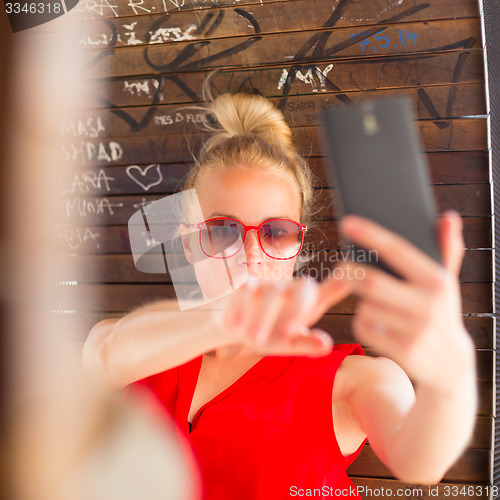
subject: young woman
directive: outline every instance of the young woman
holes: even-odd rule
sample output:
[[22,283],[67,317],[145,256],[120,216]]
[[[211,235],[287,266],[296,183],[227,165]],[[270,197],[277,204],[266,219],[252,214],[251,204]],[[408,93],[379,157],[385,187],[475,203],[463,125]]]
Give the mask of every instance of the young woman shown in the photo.
[[[309,168],[292,145],[291,132],[281,113],[263,96],[222,94],[208,105],[208,112],[218,122],[198,164],[191,170],[184,189],[195,188],[205,220],[186,220],[182,228],[186,258],[193,263],[198,281],[206,298],[221,296],[222,291],[211,277],[208,262],[220,263],[218,249],[224,248],[233,265],[249,273],[247,282],[231,294],[200,309],[179,312],[170,301],[160,301],[143,307],[118,320],[103,320],[92,329],[84,349],[84,364],[114,387],[149,387],[189,436],[200,465],[207,499],[278,499],[296,496],[337,497],[358,497],[345,472],[366,440],[395,476],[405,482],[436,484],[463,450],[471,436],[476,406],[474,346],[462,323],[458,278],[463,252],[460,216],[446,212],[437,224],[445,266],[440,266],[403,239],[364,218],[346,216],[339,227],[347,238],[374,251],[405,279],[399,280],[374,268],[358,266],[362,273],[343,267],[343,279],[325,279],[320,285],[308,279],[292,279],[295,262],[302,245],[305,226],[309,223],[312,189]],[[312,326],[330,307],[353,292],[360,298],[352,328],[358,342],[376,348],[384,357],[364,357],[358,344],[333,346],[330,336]],[[188,236],[188,227],[196,227],[196,237]],[[203,261],[192,257],[200,251],[207,257]],[[233,237],[232,247],[223,243]]]

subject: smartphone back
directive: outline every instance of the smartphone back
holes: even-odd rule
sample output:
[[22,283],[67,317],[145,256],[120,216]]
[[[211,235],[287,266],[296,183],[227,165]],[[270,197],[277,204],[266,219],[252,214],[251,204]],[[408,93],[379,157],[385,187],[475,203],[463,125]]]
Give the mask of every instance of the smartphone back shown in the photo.
[[[337,186],[338,196],[337,210],[339,215],[356,214],[366,217],[401,235],[440,263],[441,256],[437,239],[435,220],[436,212],[425,158],[421,151],[414,127],[410,105],[406,98],[397,97],[388,99],[367,101],[328,109],[322,115],[325,145],[330,158],[328,171],[331,182]],[[371,262],[387,270],[382,263]]]

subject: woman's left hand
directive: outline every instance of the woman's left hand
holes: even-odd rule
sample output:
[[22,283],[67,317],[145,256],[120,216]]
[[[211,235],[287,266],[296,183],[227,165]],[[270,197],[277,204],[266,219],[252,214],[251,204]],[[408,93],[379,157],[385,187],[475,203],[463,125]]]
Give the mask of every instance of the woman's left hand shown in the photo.
[[360,343],[373,347],[381,354],[392,359],[400,365],[414,381],[445,392],[456,384],[463,374],[474,369],[474,346],[464,326],[461,315],[461,300],[458,276],[464,252],[461,217],[455,212],[445,212],[438,221],[438,232],[443,260],[443,266],[436,262],[403,238],[373,222],[358,216],[346,216],[341,223],[340,229],[348,239],[365,248],[377,250],[379,258],[405,279],[401,280],[373,267],[350,262],[343,264],[344,276],[360,300],[353,324],[353,333]]

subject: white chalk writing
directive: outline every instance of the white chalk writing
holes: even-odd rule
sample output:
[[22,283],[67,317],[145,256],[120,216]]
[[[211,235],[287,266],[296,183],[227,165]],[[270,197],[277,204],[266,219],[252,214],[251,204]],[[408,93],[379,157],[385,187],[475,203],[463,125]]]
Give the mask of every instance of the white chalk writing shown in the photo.
[[[326,92],[326,78],[328,74],[333,68],[333,64],[329,64],[323,71],[317,65],[313,68],[309,68],[306,73],[302,73],[299,69],[295,74],[295,78],[312,87],[312,92],[318,92],[318,85],[321,91]],[[281,90],[285,84],[288,76],[288,70],[283,69],[281,76],[278,83],[278,90]]]
[[83,163],[93,161],[104,161],[109,162],[116,161],[122,158],[123,154],[123,150],[119,143],[113,141],[108,142],[101,142],[97,144],[89,142],[83,142],[76,144],[63,145],[61,147],[65,160],[75,162],[80,161]]
[[151,82],[155,88],[158,88],[159,84],[158,80],[144,80],[140,81],[134,81],[130,82],[125,80],[123,91],[129,93],[133,95],[140,95],[143,93],[149,96],[151,91],[149,84]]
[[75,214],[81,217],[86,217],[92,215],[98,215],[105,214],[112,215],[115,213],[114,208],[120,208],[125,205],[122,203],[113,203],[107,198],[101,198],[91,199],[76,197],[71,200],[58,200],[56,204],[60,210],[59,214],[64,215],[69,218]]
[[136,33],[135,35],[134,29],[138,22],[134,22],[130,24],[129,25],[125,24],[122,26],[128,30],[125,34],[128,38],[127,43],[127,45],[137,45],[145,43],[143,41],[136,38]]
[[197,26],[191,25],[183,32],[181,28],[177,27],[167,28],[160,28],[155,31],[150,31],[150,39],[149,43],[154,44],[161,43],[169,41],[176,41],[193,40],[197,38],[190,33],[197,31]]
[[71,134],[76,137],[86,136],[92,138],[97,138],[101,132],[106,131],[100,116],[95,117],[92,113],[87,118],[67,121],[61,120],[61,127],[60,131],[61,135]]
[[90,241],[96,248],[100,248],[100,244],[98,240],[101,233],[94,232],[90,227],[75,228],[67,227],[58,227],[55,231],[53,240],[55,244],[65,244],[69,249],[74,250],[78,249],[88,241]]
[[[104,169],[100,169],[97,171],[87,171],[81,174],[75,174],[69,188],[61,190],[61,194],[74,194],[75,192],[82,193],[88,193],[94,190],[100,191],[103,189],[107,192],[111,192],[110,181],[116,180],[114,178],[107,175]],[[61,185],[62,180],[60,177],[58,180]]]
[[101,16],[106,16],[110,10],[116,18],[118,15],[117,11],[118,5],[113,5],[108,2],[108,0],[82,0],[79,4],[78,11],[86,10],[93,14],[97,14]]

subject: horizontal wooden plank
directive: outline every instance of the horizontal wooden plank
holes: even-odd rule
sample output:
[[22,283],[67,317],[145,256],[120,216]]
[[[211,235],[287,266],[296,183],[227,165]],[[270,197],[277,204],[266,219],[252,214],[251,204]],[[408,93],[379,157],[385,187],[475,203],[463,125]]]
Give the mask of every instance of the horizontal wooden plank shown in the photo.
[[[93,110],[76,114],[72,113],[68,119],[62,121],[61,127],[62,137],[71,139],[78,138],[107,139],[137,135],[184,134],[187,130],[198,134],[203,115],[200,110],[184,108],[184,106],[159,104],[152,107],[140,106],[106,110]],[[416,119],[442,119],[486,114],[485,89],[483,83],[473,83],[403,89],[391,89],[371,91],[342,93],[342,103],[355,102],[363,99],[405,96],[412,101]],[[289,97],[283,110],[285,118],[290,126],[295,127],[307,126],[320,123],[320,114],[322,110],[341,103],[338,94],[319,93],[315,95]],[[277,106],[280,102],[280,98],[270,98]]]
[[[86,197],[75,196],[68,198],[61,198],[55,202],[56,215],[63,220],[71,220],[76,225],[106,225],[127,224],[130,217],[143,206],[163,197],[159,195],[130,196]],[[449,209],[457,210],[461,215],[470,217],[489,216],[490,212],[490,186],[486,184],[471,184],[467,185],[439,185],[432,187],[439,212]],[[331,201],[335,204],[338,195],[336,189],[327,189],[319,192],[317,201],[319,209],[315,220],[328,220],[334,218],[335,212]],[[165,214],[165,224],[169,221],[170,214]],[[330,250],[336,247],[325,247]],[[310,231],[314,231],[314,223]]]
[[[170,274],[148,273],[137,270],[131,254],[98,255],[83,255],[71,257],[71,261],[77,269],[81,270],[75,279],[80,283],[156,283],[171,281]],[[464,282],[479,282],[492,283],[492,250],[466,250],[460,276],[460,280]],[[304,260],[309,263],[300,270],[300,275],[308,275],[316,279],[323,279],[333,274],[332,269],[342,261],[343,256],[342,251],[335,251],[325,252],[312,252],[304,256]],[[156,259],[154,255],[147,255],[142,258],[146,261]],[[167,254],[167,263],[169,258]]]
[[79,41],[79,45],[90,49],[101,48],[154,45],[164,43],[173,43],[188,40],[207,40],[235,36],[276,33],[311,30],[322,28],[361,26],[417,21],[440,20],[474,17],[480,17],[477,3],[472,0],[465,0],[459,10],[455,7],[452,0],[435,0],[431,3],[421,4],[414,0],[397,3],[389,9],[385,0],[374,0],[362,7],[356,2],[343,2],[337,5],[338,10],[332,8],[332,2],[327,0],[315,0],[315,9],[310,9],[310,0],[296,0],[292,2],[276,2],[245,6],[238,3],[202,12],[198,10],[170,12],[156,9],[150,14],[143,10],[132,17],[97,20],[85,23]]
[[[483,51],[465,51],[416,54],[408,56],[394,56],[338,61],[334,64],[326,62],[284,64],[278,67],[255,68],[235,70],[223,69],[210,78],[215,95],[225,92],[254,91],[266,97],[280,96],[280,109],[286,109],[288,99],[282,96],[319,93],[332,94],[341,103],[344,92],[396,88],[415,88],[462,83],[484,83]],[[85,106],[100,108],[146,105],[195,103],[202,101],[201,88],[209,72],[173,73],[144,78],[127,76],[117,79],[89,80],[80,82],[80,90],[91,102]]]
[[[170,193],[182,188],[183,182],[192,165],[177,163],[169,164],[165,163],[103,167],[80,169],[64,169],[53,177],[53,184],[61,195],[91,196],[106,195],[154,193]],[[470,151],[465,152],[439,152],[426,154],[432,184],[476,184],[489,182],[489,170],[488,153],[484,151]],[[327,166],[325,157],[312,157],[307,160],[316,180],[315,187],[336,187],[327,177]]]
[[[126,253],[130,254],[131,250],[129,236],[128,225],[95,226],[91,224],[71,227],[62,226],[54,228],[53,239],[54,251],[63,254],[111,254],[119,254]],[[463,217],[464,228],[463,232],[465,247],[471,249],[487,249],[492,248],[492,236],[491,217]],[[341,245],[340,237],[334,220],[330,219],[322,221],[316,221],[312,229],[307,232],[305,247],[312,246],[319,251],[323,250],[340,249]]]
[[[60,292],[52,301],[54,310],[77,310],[83,312],[126,311],[152,301],[157,300],[175,298],[175,292],[172,285],[168,283],[134,284],[81,284],[74,286],[61,285]],[[465,314],[474,313],[492,313],[492,285],[481,283],[461,283],[462,309]],[[329,310],[333,314],[350,314],[354,312],[356,300],[351,296]]]
[[[194,135],[174,134],[170,135],[142,136],[137,134],[133,136],[99,140],[85,138],[64,141],[61,146],[62,156],[68,167],[81,164],[86,167],[139,164],[192,161],[192,154],[197,155],[205,135],[201,134]],[[472,118],[470,119],[438,120],[431,121],[425,120],[416,122],[423,151],[427,152],[450,151],[487,151],[487,121],[483,118]],[[313,156],[324,155],[326,151],[317,126],[292,128],[295,143],[301,152]]]
[[[444,481],[477,482],[486,482],[490,481],[489,472],[491,465],[491,455],[489,451],[483,450],[466,450],[453,466],[448,470],[444,477]],[[379,460],[369,445],[365,445],[362,450],[360,455],[348,469],[348,474],[355,476],[365,476],[385,478],[391,478],[392,475],[388,468]]]
[[[494,341],[494,322],[493,318],[476,317],[470,317],[464,316],[464,322],[465,326],[475,344],[476,349],[493,349]],[[348,314],[327,314],[318,322],[317,326],[330,334],[336,343],[351,343],[356,341],[352,336],[350,324],[353,316]],[[104,318],[106,313],[86,313],[82,320],[84,324],[92,326],[96,322]],[[96,321],[92,323],[96,317]]]
[[491,486],[488,482],[480,483],[476,482],[470,483],[456,483],[444,481],[436,485],[418,485],[405,483],[394,480],[351,476],[352,482],[357,488],[360,495],[363,500],[373,499],[375,497],[382,499],[398,497],[408,500],[421,500],[431,498],[438,500],[448,500],[450,497],[458,500],[470,500],[471,497],[486,500],[490,498]]
[[[484,151],[452,151],[450,152],[440,152],[426,153],[425,157],[427,161],[432,184],[454,184],[485,183],[489,183],[489,163],[488,152]],[[317,180],[318,187],[335,187],[327,177],[326,157],[309,157],[308,162]],[[71,172],[67,172],[67,178],[73,180]],[[173,179],[175,179],[175,170],[173,174]],[[168,173],[168,167],[164,167]]]
[[[426,120],[416,122],[418,132],[420,134],[421,146],[424,151],[447,151],[456,150],[460,151],[473,150],[487,150],[487,120],[480,118],[475,118],[471,119],[439,120],[434,121]],[[294,129],[296,143],[304,151],[309,151],[313,154],[324,154],[325,152],[323,141],[320,139],[317,128],[309,127],[303,127]]]
[[287,121],[293,127],[304,126],[320,123],[319,117],[320,111],[328,107],[368,99],[387,98],[399,96],[405,96],[412,102],[415,115],[417,119],[439,119],[480,115],[485,115],[487,111],[486,107],[485,88],[483,83],[470,83],[399,89],[388,89],[356,91],[328,94],[330,93],[318,93],[306,96],[288,97],[285,107],[281,102],[281,98],[271,98],[272,102],[281,107]]
[[[439,185],[433,186],[433,191],[438,210],[440,212],[450,209],[457,210],[462,216],[488,216],[491,212],[491,188],[489,184],[469,184],[467,185]],[[321,190],[318,199],[318,204],[322,209],[317,215],[323,219],[326,218],[329,211],[332,216],[336,216],[336,208],[338,201],[338,190],[334,188]],[[332,199],[333,203],[332,208],[328,207],[332,205]]]
[[195,41],[133,47],[114,48],[85,52],[81,55],[85,70],[84,77],[91,78],[141,76],[162,73],[166,74],[224,67],[238,68],[289,63],[292,59],[297,63],[331,61],[349,58],[368,58],[393,54],[398,56],[419,53],[427,53],[468,49],[481,49],[481,33],[479,20],[475,18],[405,23],[406,33],[402,35],[397,25],[379,25],[364,28],[341,28],[318,33],[314,31],[263,35],[254,27],[254,36],[224,38],[199,42]]

